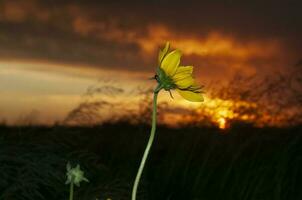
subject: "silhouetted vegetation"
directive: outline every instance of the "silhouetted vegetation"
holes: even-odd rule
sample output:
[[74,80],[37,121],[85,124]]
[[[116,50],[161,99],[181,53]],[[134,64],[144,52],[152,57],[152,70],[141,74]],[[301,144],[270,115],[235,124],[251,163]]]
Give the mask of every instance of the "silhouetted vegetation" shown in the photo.
[[[186,199],[190,200],[219,199],[241,200],[246,199],[268,200],[275,199],[286,200],[302,198],[301,186],[302,182],[302,127],[283,128],[257,128],[246,125],[242,127],[238,124],[232,128],[224,131],[214,128],[198,128],[190,127],[179,129],[172,129],[165,127],[159,127],[156,140],[139,189],[139,199]],[[76,190],[76,199],[86,200],[105,199],[109,197],[114,200],[130,199],[130,192],[136,172],[148,135],[149,127],[144,125],[140,126],[133,126],[126,123],[119,123],[114,125],[106,124],[100,126],[88,128],[56,126],[51,128],[39,127],[1,127],[0,180],[0,199],[9,200],[46,199],[53,200],[68,199],[68,187],[64,185],[67,161],[80,164],[91,183],[83,183],[80,188]]]
[[[257,74],[252,76],[243,76],[238,73],[228,82],[224,84],[216,83],[208,85],[205,89],[209,100],[203,104],[198,108],[190,109],[179,106],[172,106],[167,102],[163,101],[158,104],[158,113],[159,123],[164,123],[167,118],[172,115],[178,115],[180,120],[176,123],[180,126],[218,126],[220,120],[225,120],[228,126],[230,126],[235,123],[244,123],[251,124],[262,127],[269,126],[294,126],[302,123],[302,88],[301,65],[291,67],[286,73],[274,72],[266,76],[258,76]],[[70,111],[66,118],[61,124],[68,125],[87,125],[91,126],[107,122],[114,123],[122,121],[128,122],[132,124],[149,124],[151,121],[152,88],[138,88],[132,91],[126,91],[116,86],[111,86],[104,83],[100,85],[97,84],[88,88],[86,92],[83,96],[83,101],[77,107]],[[122,100],[130,97],[138,99],[132,102],[116,101],[112,102],[111,99],[117,99],[122,95]]]

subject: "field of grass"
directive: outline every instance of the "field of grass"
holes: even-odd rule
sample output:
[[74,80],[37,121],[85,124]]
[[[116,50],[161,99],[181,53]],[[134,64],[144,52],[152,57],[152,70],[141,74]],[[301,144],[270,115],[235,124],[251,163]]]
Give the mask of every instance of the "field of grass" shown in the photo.
[[[189,200],[293,200],[302,199],[302,127],[284,128],[256,128],[243,126],[224,131],[213,128],[203,128],[189,127],[178,129],[172,129],[165,127],[158,127],[155,140],[144,171],[138,193],[138,200],[172,200],[176,199]],[[71,127],[0,127],[0,200],[67,200],[69,188],[65,183],[66,178],[66,164],[69,160],[74,164],[79,163],[90,183],[82,183],[80,188],[75,187],[75,199],[82,200],[104,200],[108,198],[115,200],[129,200],[133,183],[149,134],[149,126],[132,126],[124,123],[89,128]]]

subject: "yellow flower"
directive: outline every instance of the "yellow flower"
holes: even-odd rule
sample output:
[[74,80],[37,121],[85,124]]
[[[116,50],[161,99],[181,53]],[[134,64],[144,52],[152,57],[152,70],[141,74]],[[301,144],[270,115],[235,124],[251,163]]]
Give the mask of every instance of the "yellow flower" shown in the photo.
[[157,73],[155,77],[159,85],[158,89],[164,89],[169,92],[174,89],[184,98],[189,101],[196,102],[201,102],[204,100],[202,94],[201,87],[195,81],[192,75],[193,70],[193,66],[180,66],[181,51],[175,50],[169,52],[170,46],[169,42],[167,42],[164,49],[160,50],[158,58],[159,66],[157,70]]

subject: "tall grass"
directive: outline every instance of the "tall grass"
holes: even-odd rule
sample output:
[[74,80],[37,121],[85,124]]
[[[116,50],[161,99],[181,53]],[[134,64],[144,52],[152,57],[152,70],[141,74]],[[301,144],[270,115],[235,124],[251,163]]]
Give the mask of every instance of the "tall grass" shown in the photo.
[[[144,173],[138,195],[138,199],[146,200],[175,199],[200,200],[237,200],[296,200],[302,198],[302,131],[301,127],[283,129],[243,127],[230,129],[223,132],[217,129],[188,127],[180,129],[171,129],[160,126],[158,134]],[[114,200],[130,199],[130,192],[142,152],[148,136],[148,127],[143,125],[139,128],[123,123],[112,125],[106,125],[90,128],[78,128],[57,127],[49,128],[37,127],[1,128],[0,136],[0,199],[7,200],[14,199],[38,199],[53,200],[68,199],[68,188],[65,184],[65,167],[68,160],[80,164],[90,182],[76,189],[75,199],[90,200],[110,198]]]

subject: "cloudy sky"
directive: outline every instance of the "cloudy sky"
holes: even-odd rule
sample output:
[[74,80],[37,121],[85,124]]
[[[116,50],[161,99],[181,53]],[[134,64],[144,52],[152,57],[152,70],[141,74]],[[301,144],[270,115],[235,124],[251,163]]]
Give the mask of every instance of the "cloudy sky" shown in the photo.
[[199,82],[205,85],[210,82],[221,81],[226,81],[231,78],[233,74],[240,73],[246,75],[271,73],[275,71],[286,71],[302,59],[302,22],[301,1],[279,1],[263,0],[246,1],[224,0],[188,1],[147,0],[139,1],[111,1],[63,0],[0,0],[0,119],[5,118],[9,121],[16,121],[21,116],[34,110],[42,113],[44,121],[61,120],[66,113],[81,101],[81,95],[85,92],[86,88],[100,80],[109,80],[121,85],[133,88],[144,85],[152,85],[148,80],[155,72],[158,48],[167,41],[171,41],[172,47],[181,49],[183,53],[182,63],[195,66],[195,76]]

